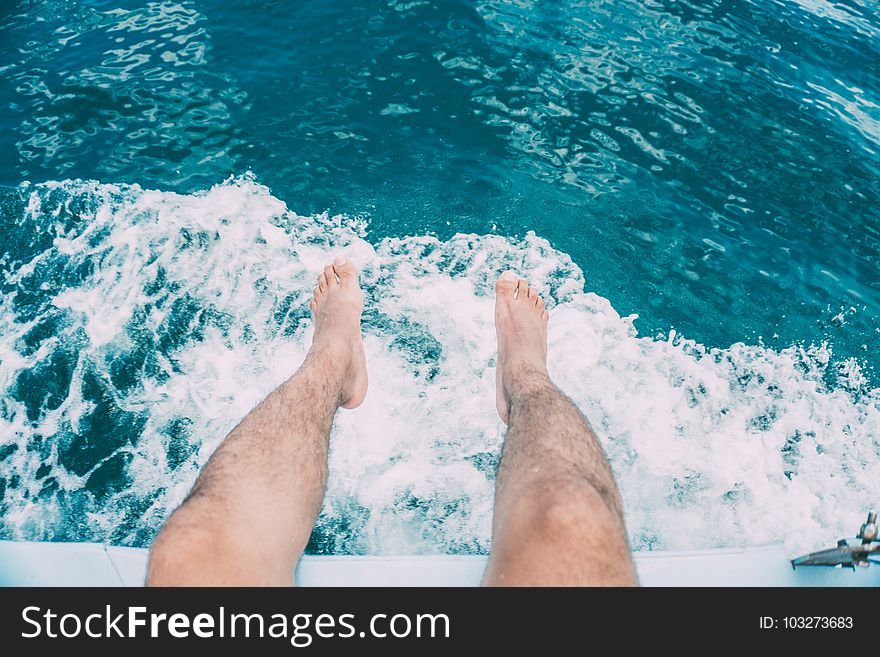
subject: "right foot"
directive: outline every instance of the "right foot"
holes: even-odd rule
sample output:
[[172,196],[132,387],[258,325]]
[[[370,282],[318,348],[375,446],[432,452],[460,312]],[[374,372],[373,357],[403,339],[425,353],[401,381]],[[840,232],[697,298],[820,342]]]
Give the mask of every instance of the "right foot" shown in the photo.
[[345,408],[355,408],[363,402],[367,391],[368,381],[365,355],[360,326],[363,303],[363,295],[358,282],[356,269],[353,263],[343,256],[337,256],[331,264],[326,266],[320,275],[310,305],[315,325],[315,332],[310,353],[327,353],[338,368],[341,375],[342,385],[340,396],[340,405]]
[[549,315],[536,289],[530,288],[527,281],[518,278],[514,272],[506,271],[499,278],[496,284],[495,322],[498,342],[498,356],[496,370],[496,406],[501,419],[508,424],[510,409],[509,403],[511,388],[524,376],[535,376],[547,377],[547,330]]

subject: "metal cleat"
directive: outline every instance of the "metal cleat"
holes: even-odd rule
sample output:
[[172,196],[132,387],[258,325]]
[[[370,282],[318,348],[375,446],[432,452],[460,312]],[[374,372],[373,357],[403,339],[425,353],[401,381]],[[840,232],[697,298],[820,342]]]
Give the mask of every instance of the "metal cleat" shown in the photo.
[[838,566],[855,568],[860,567],[867,567],[872,563],[880,563],[880,540],[878,536],[877,513],[872,511],[868,513],[867,520],[861,527],[856,539],[843,539],[839,540],[836,547],[815,552],[793,559],[791,563],[793,568],[800,566],[827,566],[834,567]]

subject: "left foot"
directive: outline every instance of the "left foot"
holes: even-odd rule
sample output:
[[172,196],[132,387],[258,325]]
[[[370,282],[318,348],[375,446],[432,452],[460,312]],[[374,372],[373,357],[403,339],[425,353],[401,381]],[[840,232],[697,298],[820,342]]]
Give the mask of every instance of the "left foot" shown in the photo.
[[506,425],[509,421],[511,392],[514,386],[534,375],[547,381],[547,331],[549,315],[537,290],[530,287],[526,280],[518,278],[513,271],[505,271],[496,282],[495,324],[498,342],[498,358],[496,368],[496,404],[499,415]]
[[310,305],[315,324],[315,331],[310,354],[322,352],[328,354],[342,375],[342,389],[340,395],[340,406],[349,409],[359,406],[365,398],[368,384],[366,361],[360,326],[363,303],[363,294],[359,286],[356,269],[353,263],[343,256],[337,256],[331,264],[326,266],[320,275]]

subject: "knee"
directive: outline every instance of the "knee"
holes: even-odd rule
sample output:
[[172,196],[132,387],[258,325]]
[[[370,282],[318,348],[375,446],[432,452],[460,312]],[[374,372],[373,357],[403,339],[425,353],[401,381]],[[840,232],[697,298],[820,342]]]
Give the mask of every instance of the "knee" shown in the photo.
[[496,529],[495,540],[486,582],[513,585],[575,585],[579,586],[632,585],[637,582],[622,518],[619,513],[609,506],[601,493],[585,483],[554,481],[550,486],[534,486],[503,511]]
[[531,531],[543,542],[575,548],[581,548],[599,543],[612,543],[618,539],[626,542],[623,520],[611,506],[604,495],[586,482],[556,482],[536,492],[532,499],[524,501]]
[[279,543],[255,542],[242,523],[230,522],[229,518],[216,519],[183,506],[177,510],[169,519],[155,540],[150,552],[146,581],[146,586],[257,586],[293,584],[293,568],[288,566],[293,558]]
[[172,515],[159,533],[150,550],[146,579],[147,586],[176,586],[195,585],[210,579],[209,564],[216,563],[214,552],[218,549],[218,542],[211,532],[196,525],[190,524],[178,512]]

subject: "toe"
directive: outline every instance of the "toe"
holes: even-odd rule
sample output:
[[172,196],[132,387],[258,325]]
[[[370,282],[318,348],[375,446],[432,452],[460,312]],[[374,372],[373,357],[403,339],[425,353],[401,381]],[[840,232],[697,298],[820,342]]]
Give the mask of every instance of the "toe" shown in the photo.
[[543,311],[545,307],[545,303],[543,299],[539,296],[536,296],[536,300],[535,305],[539,310],[539,311]]
[[541,319],[545,321],[546,323],[549,319],[549,312],[546,310],[544,310],[541,315]]
[[344,283],[356,280],[357,270],[353,262],[344,256],[340,255],[333,260],[333,268],[341,283]]
[[530,287],[528,290],[527,298],[534,306],[540,298],[538,290]]
[[315,298],[312,298],[309,303],[310,310],[314,313],[316,309],[317,305],[317,302]]
[[499,296],[513,297],[515,291],[517,286],[517,275],[511,270],[507,270],[497,279],[496,286],[496,294]]
[[515,298],[519,300],[523,300],[527,299],[529,286],[528,287],[528,282],[524,279],[519,279],[516,293]]
[[327,278],[324,272],[320,273],[318,279],[318,288],[319,292],[324,292],[328,287],[328,283]]
[[332,264],[325,267],[323,273],[327,281],[329,287],[332,287],[338,284],[338,280],[333,266]]

